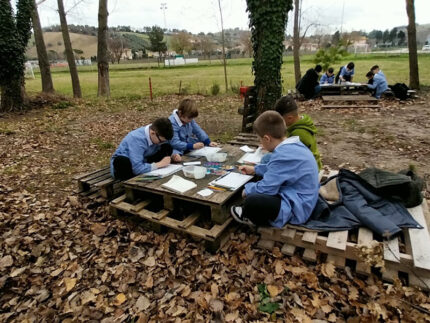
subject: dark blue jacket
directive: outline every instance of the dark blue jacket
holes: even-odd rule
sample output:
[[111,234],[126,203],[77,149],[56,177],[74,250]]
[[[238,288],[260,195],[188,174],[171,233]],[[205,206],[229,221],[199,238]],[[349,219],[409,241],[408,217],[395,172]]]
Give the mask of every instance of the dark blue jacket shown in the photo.
[[389,237],[401,231],[401,228],[423,228],[420,224],[415,221],[404,206],[399,201],[391,201],[380,196],[374,193],[374,188],[356,174],[346,169],[340,169],[339,174],[328,179],[323,185],[329,181],[337,178],[337,185],[339,192],[339,200],[334,203],[330,204],[320,195],[316,206],[310,218],[303,226],[307,228],[322,231],[335,231],[348,230],[362,226],[366,227],[383,237]]

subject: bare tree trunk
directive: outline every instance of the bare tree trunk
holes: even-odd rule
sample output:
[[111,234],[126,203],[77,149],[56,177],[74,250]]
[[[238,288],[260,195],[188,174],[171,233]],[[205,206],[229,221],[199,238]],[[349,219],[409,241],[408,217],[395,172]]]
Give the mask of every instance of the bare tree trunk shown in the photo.
[[68,63],[72,81],[73,93],[74,98],[81,98],[82,96],[79,79],[75,61],[75,59],[70,39],[70,35],[69,35],[67,23],[66,16],[63,3],[63,0],[57,0],[58,4],[58,11],[59,13],[62,32],[65,49],[66,56]]
[[225,85],[225,90],[227,93],[228,89],[227,75],[226,64],[225,45],[224,36],[223,19],[221,5],[221,0],[218,0],[219,7],[220,13],[221,22],[222,34],[222,45],[223,63],[224,67]]
[[109,67],[108,56],[108,51],[107,36],[108,28],[107,23],[108,17],[107,0],[99,0],[98,25],[98,41],[97,54],[98,76],[98,96],[103,96],[110,97]]
[[293,37],[293,53],[294,63],[295,83],[297,84],[301,78],[300,57],[299,50],[300,52],[300,39],[299,20],[300,0],[294,0],[294,16]]
[[417,51],[416,32],[415,13],[414,0],[406,0],[406,9],[408,17],[408,25],[407,29],[408,35],[409,60],[410,88],[415,89],[420,89],[419,79],[419,75],[418,60]]
[[43,36],[43,32],[42,30],[37,7],[36,2],[37,1],[33,0],[34,9],[32,13],[32,20],[35,40],[40,71],[41,75],[42,85],[42,91],[46,93],[53,93],[54,89],[50,69],[50,65]]

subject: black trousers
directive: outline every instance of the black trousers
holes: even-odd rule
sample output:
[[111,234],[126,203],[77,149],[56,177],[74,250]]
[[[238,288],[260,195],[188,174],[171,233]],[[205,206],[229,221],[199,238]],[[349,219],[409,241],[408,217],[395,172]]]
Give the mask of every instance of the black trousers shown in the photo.
[[[121,180],[127,180],[139,174],[133,174],[131,162],[128,157],[122,156],[118,156],[113,159],[114,174],[115,178]],[[154,154],[150,156],[146,157],[146,162],[149,163],[159,162],[161,160],[165,157],[172,155],[173,149],[170,144],[166,143],[161,145],[159,150]]]
[[262,194],[251,194],[245,198],[245,199],[242,211],[243,211],[243,216],[247,218],[252,221],[255,225],[260,226],[268,226],[270,221],[272,221],[276,219],[279,213],[281,206],[281,198],[278,196],[273,196]]

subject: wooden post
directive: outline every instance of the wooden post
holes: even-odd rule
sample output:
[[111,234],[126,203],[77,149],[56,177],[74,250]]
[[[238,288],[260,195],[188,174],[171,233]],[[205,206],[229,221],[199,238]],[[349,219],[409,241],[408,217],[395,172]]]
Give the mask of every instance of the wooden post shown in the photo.
[[180,80],[179,86],[179,90],[178,95],[181,95],[181,91],[182,81]]
[[152,85],[151,78],[152,77],[149,77],[149,82],[150,96],[151,101],[153,101]]

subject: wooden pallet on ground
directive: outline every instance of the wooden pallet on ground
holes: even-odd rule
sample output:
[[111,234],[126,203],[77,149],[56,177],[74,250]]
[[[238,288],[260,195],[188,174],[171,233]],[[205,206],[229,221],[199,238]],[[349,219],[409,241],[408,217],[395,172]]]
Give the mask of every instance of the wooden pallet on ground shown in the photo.
[[110,208],[112,215],[117,216],[134,216],[147,221],[151,222],[152,226],[149,228],[155,231],[160,231],[163,226],[204,240],[208,249],[212,251],[215,251],[222,247],[228,240],[229,235],[234,227],[232,223],[233,218],[229,217],[225,219],[223,223],[219,224],[213,223],[208,215],[200,209],[188,209],[188,212],[177,212],[167,209],[160,203],[154,210],[154,201],[147,199],[141,200],[137,200],[133,202],[127,202],[127,197],[125,194],[111,201]]
[[[339,268],[344,268],[347,262],[350,267],[355,264],[355,272],[367,275],[371,273],[372,268],[362,260],[359,250],[359,245],[366,245],[374,239],[379,239],[368,229],[363,227],[354,230],[325,233],[309,231],[300,227],[288,225],[282,229],[270,228],[258,228],[261,235],[260,248],[272,249],[277,242],[282,244],[281,250],[284,254],[291,255],[298,252],[302,254],[304,260],[315,262],[325,258],[327,262],[331,262]],[[420,206],[408,209],[411,214],[425,229],[405,229],[397,236],[387,241],[381,241],[384,245],[383,257],[386,271],[382,270],[382,278],[390,282],[399,277],[407,277],[410,285],[430,290],[430,235],[425,218],[428,214],[428,206],[425,200]]]
[[331,96],[322,96],[323,103],[322,108],[328,109],[331,108],[379,108],[378,99],[368,95],[333,95]]
[[78,187],[77,192],[80,196],[87,197],[93,200],[101,202],[107,200],[109,201],[123,192],[121,181],[116,180],[112,178],[109,167],[105,167],[100,169],[82,174],[73,178],[77,181]]
[[252,133],[239,133],[239,135],[235,136],[233,140],[232,140],[227,143],[234,145],[239,145],[241,146],[246,145],[256,147],[260,146],[259,145],[259,141],[257,135]]

